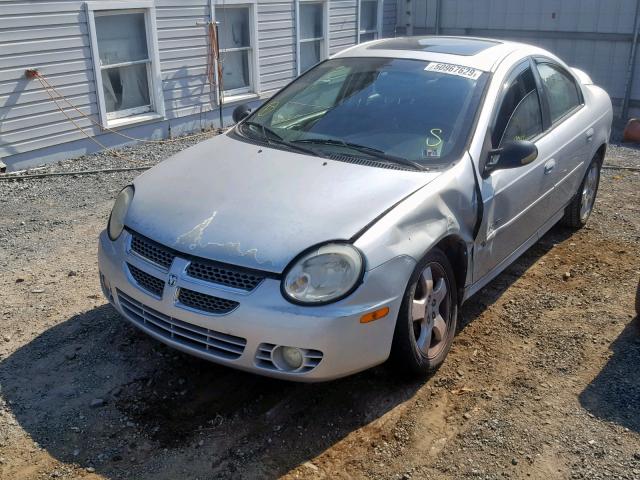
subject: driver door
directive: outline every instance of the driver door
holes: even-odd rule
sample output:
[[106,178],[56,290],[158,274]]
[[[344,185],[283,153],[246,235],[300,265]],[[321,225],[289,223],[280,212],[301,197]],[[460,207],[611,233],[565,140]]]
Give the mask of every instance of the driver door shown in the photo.
[[474,265],[474,282],[491,278],[513,259],[512,254],[518,255],[537,239],[537,231],[548,220],[548,198],[554,187],[555,160],[550,156],[549,142],[543,137],[548,124],[545,107],[541,100],[539,85],[530,61],[526,61],[515,68],[505,81],[503,97],[498,103],[490,135],[493,148],[497,148],[510,140],[526,140],[534,142],[538,149],[538,157],[531,164],[517,168],[494,171],[480,180],[480,184],[484,205],[483,219],[476,241]]

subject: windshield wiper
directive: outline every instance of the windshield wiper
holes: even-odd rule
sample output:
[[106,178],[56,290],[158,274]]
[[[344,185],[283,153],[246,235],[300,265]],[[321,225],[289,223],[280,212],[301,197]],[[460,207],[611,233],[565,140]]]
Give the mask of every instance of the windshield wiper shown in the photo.
[[247,126],[252,126],[258,128],[261,132],[268,145],[273,143],[285,146],[293,150],[324,158],[324,155],[314,149],[302,147],[303,146],[296,145],[282,138],[280,135],[270,128],[260,123],[252,121],[246,121],[241,124]]
[[260,123],[253,121],[245,121],[242,125],[248,126],[252,126],[256,127],[261,130],[264,137],[268,140],[270,136],[281,142],[284,139],[280,135],[270,128]]
[[426,171],[425,167],[417,162],[401,157],[387,154],[383,151],[376,148],[345,141],[341,139],[323,138],[308,138],[294,141],[293,143],[311,143],[323,145],[333,145],[340,146],[389,162],[396,163],[411,167],[420,171]]

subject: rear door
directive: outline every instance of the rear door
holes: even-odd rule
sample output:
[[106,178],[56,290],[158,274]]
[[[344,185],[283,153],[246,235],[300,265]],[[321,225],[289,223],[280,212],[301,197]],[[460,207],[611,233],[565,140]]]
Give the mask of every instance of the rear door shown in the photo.
[[549,136],[555,162],[555,170],[552,175],[556,184],[554,191],[549,201],[549,207],[554,213],[561,209],[570,201],[577,191],[582,180],[587,165],[591,159],[593,147],[594,125],[591,124],[590,112],[585,108],[582,90],[573,75],[557,63],[544,57],[534,59],[536,72],[539,76],[543,100],[548,111],[550,126]]
[[551,141],[544,133],[548,127],[548,117],[542,102],[531,60],[527,60],[516,67],[507,78],[504,84],[502,99],[498,101],[490,134],[492,147],[497,148],[510,140],[526,140],[534,142],[538,148],[538,158],[530,164],[519,168],[495,171],[481,180],[481,187],[484,206],[483,221],[478,232],[474,265],[474,280],[480,280],[536,235],[538,230],[549,217],[547,201],[554,187],[553,171],[555,163]]

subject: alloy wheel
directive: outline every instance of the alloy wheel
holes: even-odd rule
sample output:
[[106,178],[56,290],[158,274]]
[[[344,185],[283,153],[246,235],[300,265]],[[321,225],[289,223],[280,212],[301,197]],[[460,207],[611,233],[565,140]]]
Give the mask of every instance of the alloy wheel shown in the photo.
[[589,216],[593,208],[597,191],[599,178],[599,168],[597,163],[593,162],[587,174],[584,184],[581,196],[580,213],[580,218],[584,223]]
[[419,277],[412,302],[411,311],[411,317],[416,348],[420,354],[430,359],[434,358],[445,348],[451,323],[451,296],[449,283],[442,267],[435,262],[427,265]]

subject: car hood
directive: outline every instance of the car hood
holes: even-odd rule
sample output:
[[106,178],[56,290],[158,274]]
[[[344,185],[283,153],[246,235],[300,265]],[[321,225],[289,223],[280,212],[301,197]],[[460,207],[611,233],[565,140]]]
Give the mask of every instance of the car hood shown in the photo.
[[438,176],[438,172],[399,171],[331,160],[252,144],[224,135],[220,135],[181,152],[146,172],[135,180],[135,196],[126,217],[126,225],[139,233],[178,251],[223,262],[280,274],[295,256],[313,245],[332,240],[348,240],[391,207]]

